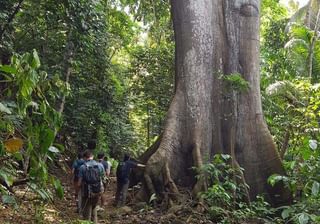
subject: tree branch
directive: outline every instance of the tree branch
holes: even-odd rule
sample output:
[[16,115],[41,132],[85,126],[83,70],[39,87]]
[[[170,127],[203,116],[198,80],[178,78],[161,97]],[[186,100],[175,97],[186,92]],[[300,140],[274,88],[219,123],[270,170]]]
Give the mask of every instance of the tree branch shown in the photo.
[[31,180],[28,178],[23,178],[21,179],[15,180],[12,185],[9,186],[3,179],[0,179],[0,184],[5,187],[5,188],[11,192],[12,192],[12,188],[18,186],[23,185],[29,182]]
[[289,145],[290,135],[291,128],[289,127],[286,132],[284,138],[283,144],[280,150],[280,156],[283,161],[283,159],[285,154],[287,150]]

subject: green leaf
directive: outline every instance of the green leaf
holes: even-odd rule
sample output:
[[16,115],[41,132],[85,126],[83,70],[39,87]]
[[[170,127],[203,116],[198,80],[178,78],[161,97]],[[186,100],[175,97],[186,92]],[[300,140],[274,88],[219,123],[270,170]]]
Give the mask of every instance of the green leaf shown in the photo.
[[55,153],[59,153],[60,152],[59,149],[54,146],[50,146],[48,150],[51,152]]
[[57,179],[56,179],[53,181],[54,187],[56,191],[57,196],[61,199],[64,197],[64,191],[60,181]]
[[221,154],[221,157],[226,161],[230,159],[232,157],[230,155],[226,154]]
[[38,189],[40,190],[36,190],[36,191],[40,196],[43,200],[50,200],[51,198],[47,191],[43,189]]
[[1,156],[5,153],[4,146],[2,141],[0,141],[0,156]]
[[8,114],[12,114],[11,110],[3,104],[0,102],[0,112],[3,112]]
[[281,216],[283,219],[287,219],[293,211],[289,206],[288,208],[283,210],[281,214]]
[[277,174],[275,174],[271,175],[268,179],[268,183],[272,186],[274,186],[280,179],[281,181],[281,176]]
[[304,160],[308,160],[312,154],[312,151],[308,148],[303,148],[301,152],[301,154]]
[[152,203],[153,201],[157,199],[157,198],[156,194],[152,194],[149,200],[149,203]]
[[6,172],[2,170],[0,170],[0,176],[5,182],[9,187],[13,184],[13,177],[9,174]]
[[1,65],[0,67],[0,71],[7,72],[5,73],[17,74],[17,72],[16,68],[12,67],[8,65]]
[[60,151],[58,152],[63,152],[65,149],[65,147],[61,144],[55,143],[54,146],[55,147]]
[[41,64],[40,61],[37,51],[34,49],[33,52],[33,57],[31,65],[33,68],[39,68]]
[[299,220],[299,224],[307,224],[309,220],[309,216],[305,213],[301,213],[303,214],[300,214],[298,220]]
[[320,182],[314,181],[312,187],[312,193],[314,196],[318,195],[319,191],[320,184],[318,183]]
[[2,203],[5,204],[9,204],[13,205],[11,204],[16,204],[16,201],[14,196],[10,195],[2,195],[1,200],[2,198]]
[[23,159],[23,155],[19,152],[17,152],[13,154],[14,158],[18,160],[18,161],[22,161]]
[[40,139],[40,148],[42,153],[46,153],[51,145],[54,139],[54,131],[48,128],[45,128],[41,133],[39,137]]

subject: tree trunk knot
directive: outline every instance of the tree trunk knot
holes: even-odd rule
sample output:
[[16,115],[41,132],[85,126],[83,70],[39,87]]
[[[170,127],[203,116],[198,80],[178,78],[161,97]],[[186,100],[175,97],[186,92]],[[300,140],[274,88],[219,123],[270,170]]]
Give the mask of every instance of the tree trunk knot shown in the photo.
[[240,10],[240,14],[245,17],[258,17],[259,15],[259,10],[257,6],[253,4],[247,3],[242,5],[241,4]]

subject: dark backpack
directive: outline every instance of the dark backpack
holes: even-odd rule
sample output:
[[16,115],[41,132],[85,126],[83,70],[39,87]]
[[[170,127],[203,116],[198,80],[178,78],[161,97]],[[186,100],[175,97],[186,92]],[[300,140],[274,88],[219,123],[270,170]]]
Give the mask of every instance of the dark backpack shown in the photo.
[[123,181],[127,178],[128,174],[127,176],[126,163],[124,162],[120,162],[117,167],[116,175],[118,180]]
[[85,196],[89,196],[90,197],[94,194],[96,194],[102,192],[101,179],[100,171],[99,166],[98,164],[91,165],[85,164],[85,169],[83,178],[85,190]]

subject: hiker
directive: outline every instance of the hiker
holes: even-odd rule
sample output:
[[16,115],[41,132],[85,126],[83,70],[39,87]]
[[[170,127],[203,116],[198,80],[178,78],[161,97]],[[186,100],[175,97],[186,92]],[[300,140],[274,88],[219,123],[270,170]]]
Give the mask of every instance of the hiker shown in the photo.
[[126,154],[124,157],[123,161],[119,163],[116,174],[117,178],[117,188],[115,198],[115,204],[117,207],[125,205],[127,193],[129,185],[129,179],[130,173],[132,168],[139,167],[145,167],[145,165],[138,163],[134,161],[130,160],[130,156]]
[[75,194],[75,199],[77,207],[77,212],[79,212],[81,203],[81,195],[79,195],[80,188],[78,186],[79,175],[79,171],[80,167],[84,164],[83,153],[79,152],[76,160],[73,162],[72,167],[72,172],[71,170],[73,177],[73,183]]
[[98,210],[103,210],[103,208],[100,208],[104,206],[105,206],[106,201],[105,192],[107,188],[108,182],[108,178],[110,174],[111,166],[105,159],[105,154],[103,152],[99,152],[97,156],[97,161],[102,164],[105,170],[105,177],[106,177],[103,181],[104,191],[101,196],[101,203],[100,201],[101,206],[101,207],[99,207],[98,206]]
[[110,177],[112,167],[112,163],[107,159],[109,158],[105,158],[108,165],[108,170],[106,170],[106,173],[107,177]]
[[98,162],[102,164],[103,165],[106,172],[106,176],[109,177],[111,168],[111,165],[108,160],[107,162],[105,159],[105,154],[103,152],[99,152],[101,153],[98,153],[97,158]]
[[78,186],[81,186],[81,214],[85,220],[93,221],[94,223],[98,223],[97,216],[97,205],[99,201],[101,194],[103,191],[103,186],[102,181],[105,175],[105,171],[103,165],[92,159],[94,158],[92,151],[88,150],[84,154],[85,163],[80,167],[79,173],[79,177]]

